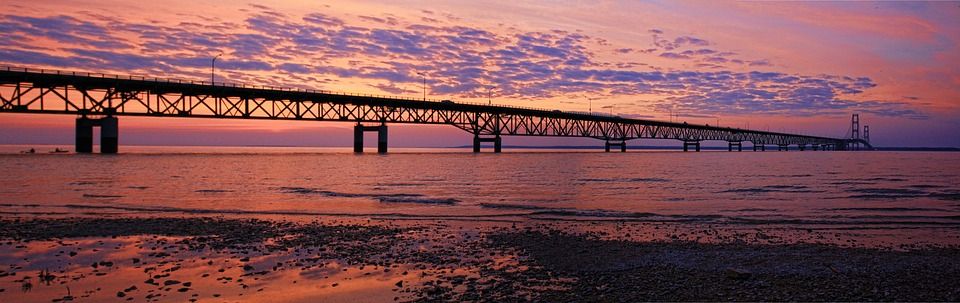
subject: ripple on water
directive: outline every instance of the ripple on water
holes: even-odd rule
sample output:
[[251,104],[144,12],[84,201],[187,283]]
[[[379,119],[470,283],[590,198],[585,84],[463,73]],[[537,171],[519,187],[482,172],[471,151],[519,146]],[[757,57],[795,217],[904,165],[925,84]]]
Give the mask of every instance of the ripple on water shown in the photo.
[[807,186],[799,185],[769,185],[765,186],[752,188],[743,188],[724,190],[716,193],[767,193],[771,192],[786,193],[814,193],[825,192],[821,190],[816,190],[812,189]]
[[125,196],[121,195],[115,195],[95,194],[85,194],[81,195],[86,198],[103,199],[108,199],[121,198]]
[[849,207],[847,208],[822,208],[818,210],[827,211],[871,211],[892,212],[915,211],[949,211],[941,208],[934,208],[912,207]]
[[848,196],[848,198],[863,199],[886,199],[909,198],[913,198],[929,196],[927,192],[915,189],[895,188],[853,188],[846,191],[857,194]]
[[584,182],[648,182],[652,183],[665,182],[669,182],[672,180],[661,178],[579,178],[575,181]]
[[196,190],[193,192],[200,193],[212,194],[219,193],[226,193],[235,192],[234,190],[214,189],[198,189],[200,190]]
[[328,197],[357,198],[367,198],[379,201],[385,203],[412,203],[425,204],[448,205],[452,205],[460,202],[460,200],[452,198],[445,198],[427,197],[423,194],[399,193],[384,194],[362,193],[350,193],[338,192],[313,188],[297,187],[279,187],[281,192],[308,195],[318,195]]

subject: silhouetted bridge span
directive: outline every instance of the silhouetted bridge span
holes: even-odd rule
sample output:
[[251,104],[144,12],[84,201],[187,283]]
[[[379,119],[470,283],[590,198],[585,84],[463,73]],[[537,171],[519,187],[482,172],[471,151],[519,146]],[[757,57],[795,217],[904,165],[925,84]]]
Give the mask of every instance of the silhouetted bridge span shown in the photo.
[[646,138],[683,140],[683,150],[700,150],[700,142],[708,140],[728,141],[728,150],[742,150],[742,142],[751,142],[754,151],[763,150],[769,145],[785,151],[793,144],[801,150],[845,150],[868,142],[861,139],[845,139],[627,118],[610,115],[447,101],[430,101],[418,99],[338,93],[316,90],[292,89],[141,77],[8,68],[2,68],[0,74],[0,112],[77,115],[76,130],[76,152],[93,152],[93,127],[101,126],[101,153],[117,153],[118,116],[177,117],[355,122],[354,151],[362,152],[364,131],[378,131],[378,152],[387,152],[387,123],[396,123],[453,125],[474,135],[473,150],[479,153],[482,142],[493,142],[495,152],[501,152],[501,136],[539,136],[586,137],[604,140],[607,152],[613,146],[625,151],[627,140]]

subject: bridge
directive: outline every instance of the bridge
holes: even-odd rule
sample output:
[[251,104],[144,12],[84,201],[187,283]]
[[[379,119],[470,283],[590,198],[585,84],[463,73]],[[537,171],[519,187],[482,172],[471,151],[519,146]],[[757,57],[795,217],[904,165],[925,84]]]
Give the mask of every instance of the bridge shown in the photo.
[[170,117],[326,121],[354,122],[354,152],[363,152],[363,133],[370,131],[378,132],[378,152],[386,154],[388,143],[387,123],[451,125],[473,134],[473,152],[480,152],[482,142],[493,142],[495,152],[502,152],[502,136],[534,136],[585,137],[603,140],[608,153],[614,146],[625,152],[629,139],[670,139],[683,141],[683,151],[700,151],[700,142],[711,140],[728,142],[728,151],[742,151],[744,142],[750,142],[754,151],[765,151],[767,146],[774,146],[785,152],[793,144],[800,150],[843,150],[858,149],[862,145],[870,149],[868,127],[864,127],[864,138],[859,138],[859,119],[854,115],[855,136],[851,138],[833,138],[715,126],[625,118],[613,115],[437,100],[341,93],[318,90],[295,89],[195,81],[4,67],[0,69],[0,113],[67,114],[76,116],[76,153],[93,152],[93,127],[101,127],[101,153],[116,153],[118,149],[118,116]]

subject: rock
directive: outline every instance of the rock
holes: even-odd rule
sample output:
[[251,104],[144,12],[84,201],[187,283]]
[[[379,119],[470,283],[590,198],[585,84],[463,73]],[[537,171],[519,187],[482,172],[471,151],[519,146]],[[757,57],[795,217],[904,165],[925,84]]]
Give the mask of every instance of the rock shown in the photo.
[[725,271],[726,276],[731,279],[742,280],[744,280],[750,278],[752,274],[750,271],[740,268],[734,268],[730,267],[732,268],[727,268]]
[[120,291],[118,291],[116,295],[117,297],[121,298],[126,296],[126,294],[124,292]]
[[399,281],[394,285],[398,288],[402,288],[403,286],[403,281]]

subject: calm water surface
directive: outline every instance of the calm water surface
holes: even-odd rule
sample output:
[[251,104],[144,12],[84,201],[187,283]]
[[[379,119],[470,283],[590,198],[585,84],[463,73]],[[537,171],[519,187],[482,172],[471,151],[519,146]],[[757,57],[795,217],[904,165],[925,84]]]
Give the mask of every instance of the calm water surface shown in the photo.
[[433,216],[495,218],[509,216],[546,220],[607,220],[694,221],[723,223],[876,226],[931,226],[956,227],[960,220],[960,154],[941,152],[703,152],[699,153],[636,151],[626,153],[517,151],[475,154],[462,149],[396,149],[390,155],[354,154],[345,148],[123,147],[123,155],[15,154],[25,146],[3,146],[0,161],[4,179],[0,194],[4,214],[210,213],[237,213],[255,215],[299,215],[336,214],[429,217]]
[[[457,275],[477,277],[487,266],[519,267],[521,256],[508,251],[488,255],[479,231],[531,229],[592,232],[612,239],[770,244],[807,243],[908,250],[919,247],[958,247],[960,235],[960,153],[888,152],[693,152],[635,151],[619,153],[526,150],[476,154],[463,149],[394,149],[390,155],[354,154],[345,148],[124,147],[121,155],[49,154],[53,146],[38,147],[39,154],[18,154],[26,146],[0,146],[0,219],[40,217],[204,217],[235,216],[300,221],[325,220],[326,224],[359,223],[417,227],[392,238],[404,241],[379,248],[398,256],[417,256],[456,251],[454,260],[477,260],[449,268],[386,258],[355,265],[309,245],[266,249],[267,245],[221,250],[187,249],[201,237],[134,235],[118,237],[87,237],[0,243],[0,302],[46,302],[76,298],[97,302],[129,299],[170,301],[205,300],[265,302],[319,302],[414,301],[418,298],[395,283],[416,287]],[[46,270],[53,272],[52,280],[40,280]],[[797,259],[791,254],[771,265]],[[842,262],[844,257],[830,257],[830,262]],[[389,271],[378,266],[395,262]],[[812,271],[827,269],[814,263]],[[80,224],[79,230],[98,229]],[[360,254],[378,254],[361,248]]]

